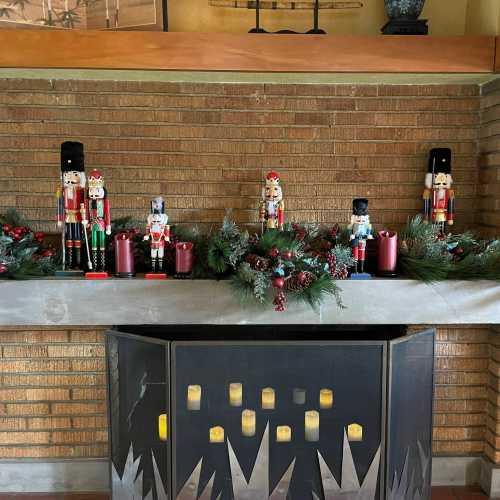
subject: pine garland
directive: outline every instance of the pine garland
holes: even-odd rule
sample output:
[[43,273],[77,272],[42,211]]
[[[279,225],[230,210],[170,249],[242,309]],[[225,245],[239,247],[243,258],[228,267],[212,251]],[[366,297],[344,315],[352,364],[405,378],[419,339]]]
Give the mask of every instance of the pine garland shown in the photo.
[[56,252],[44,245],[45,234],[41,232],[33,232],[28,226],[25,220],[17,211],[10,209],[4,214],[0,216],[0,278],[21,279],[27,279],[33,277],[40,277],[53,274],[55,270],[57,258]]
[[433,225],[425,223],[419,215],[408,221],[406,226],[400,233],[400,239],[398,257],[400,267],[403,274],[411,278],[427,282],[441,281],[446,279],[465,280],[483,279],[488,280],[500,280],[500,240],[485,241],[477,240],[471,232],[456,234],[443,234]]

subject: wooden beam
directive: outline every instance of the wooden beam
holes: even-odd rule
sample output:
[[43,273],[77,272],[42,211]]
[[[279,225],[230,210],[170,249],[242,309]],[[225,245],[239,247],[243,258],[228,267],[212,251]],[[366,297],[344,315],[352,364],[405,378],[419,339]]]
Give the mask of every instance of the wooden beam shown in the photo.
[[490,73],[494,72],[495,48],[495,37],[374,36],[273,35],[206,33],[109,32],[91,31],[6,30],[0,32],[0,67],[17,68],[139,69],[162,70],[292,72],[463,73]]

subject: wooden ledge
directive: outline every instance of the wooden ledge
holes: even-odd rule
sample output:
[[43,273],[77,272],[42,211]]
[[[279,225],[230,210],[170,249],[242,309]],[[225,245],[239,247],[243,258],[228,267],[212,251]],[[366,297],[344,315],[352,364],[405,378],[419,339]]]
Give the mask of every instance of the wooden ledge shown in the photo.
[[0,35],[0,46],[4,48],[0,53],[0,67],[7,68],[128,69],[203,71],[312,72],[445,73],[493,73],[495,65],[495,37],[373,36],[271,35],[208,33],[186,33],[16,30],[1,30]]

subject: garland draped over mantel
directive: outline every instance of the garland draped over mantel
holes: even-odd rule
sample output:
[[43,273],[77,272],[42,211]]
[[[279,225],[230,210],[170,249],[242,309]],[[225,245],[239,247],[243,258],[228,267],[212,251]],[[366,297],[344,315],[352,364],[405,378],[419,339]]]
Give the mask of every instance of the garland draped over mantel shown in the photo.
[[[342,308],[341,291],[337,284],[338,280],[347,279],[353,263],[347,229],[338,225],[329,228],[311,224],[286,224],[284,231],[268,230],[261,235],[251,234],[237,226],[228,212],[220,227],[204,235],[195,227],[178,226],[173,228],[171,241],[167,245],[165,258],[168,265],[172,266],[175,260],[175,242],[190,241],[194,243],[195,259],[193,279],[229,279],[243,304],[273,305],[276,311],[283,311],[290,302],[305,302],[316,310],[328,296],[334,297],[338,306]],[[447,280],[472,280],[477,279],[500,280],[500,240],[479,240],[470,232],[455,234],[443,234],[433,226],[424,222],[420,216],[415,216],[399,233],[398,261],[400,276],[428,282]],[[53,275],[60,261],[60,255],[45,245],[45,234],[31,230],[21,216],[14,210],[8,210],[5,215],[0,215],[0,277],[15,279]],[[128,217],[113,221],[113,234],[125,231],[131,233],[136,244],[136,259],[138,271],[148,268],[148,245],[143,240],[142,233],[138,228],[141,224]],[[112,266],[113,242],[111,238],[109,261]]]

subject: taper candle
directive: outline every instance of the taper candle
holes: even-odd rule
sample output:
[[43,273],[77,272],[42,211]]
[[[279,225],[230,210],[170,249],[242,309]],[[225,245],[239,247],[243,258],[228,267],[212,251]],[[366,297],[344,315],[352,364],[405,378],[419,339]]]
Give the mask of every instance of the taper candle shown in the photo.
[[320,397],[319,395],[320,407],[322,409],[331,409],[333,406],[333,393],[332,389],[324,388],[320,390]]
[[196,411],[200,410],[201,402],[202,389],[200,385],[189,385],[187,392],[187,409],[191,411]]
[[261,400],[262,398],[262,409],[268,409],[266,410],[275,409],[275,392],[273,388],[267,387],[262,389]]
[[320,417],[319,412],[313,410],[305,412],[305,437],[306,441],[314,442],[319,440],[319,435]]
[[216,426],[209,429],[209,437],[210,443],[223,443],[224,441],[224,428],[220,426]]
[[168,431],[167,415],[165,414],[160,414],[158,418],[158,429],[159,439],[162,441],[167,441]]
[[229,386],[229,401],[231,406],[238,407],[242,406],[243,398],[243,387],[241,383],[230,383]]
[[349,441],[359,442],[363,440],[363,429],[361,425],[354,423],[349,425],[348,424],[347,432],[347,436]]
[[292,431],[290,426],[277,426],[276,431],[276,441],[279,442],[290,442],[292,437]]
[[252,410],[247,409],[242,411],[241,420],[242,435],[246,437],[251,437],[255,436],[256,432],[256,413]]

